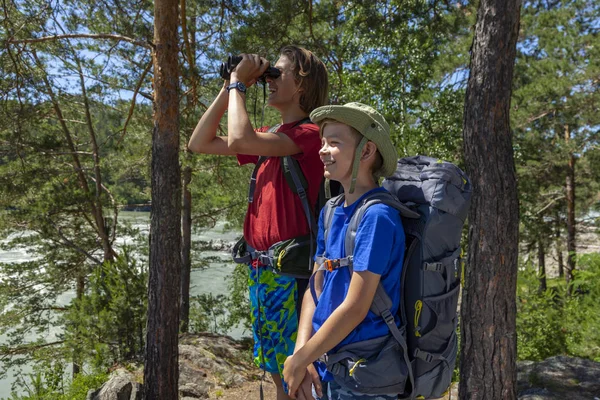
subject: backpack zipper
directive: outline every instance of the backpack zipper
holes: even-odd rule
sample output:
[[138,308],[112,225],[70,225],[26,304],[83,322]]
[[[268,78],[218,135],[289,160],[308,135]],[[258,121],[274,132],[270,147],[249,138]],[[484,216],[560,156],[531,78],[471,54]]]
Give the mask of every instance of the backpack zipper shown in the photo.
[[363,358],[362,358],[358,360],[357,360],[350,370],[349,371],[349,376],[353,376],[356,369],[360,364],[366,362],[367,360]]
[[420,329],[419,325],[419,321],[422,309],[422,302],[421,300],[417,300],[415,304],[415,315],[414,320],[415,332],[415,336],[417,337],[421,337],[421,335],[419,331]]
[[280,268],[281,268],[281,264],[283,256],[285,255],[286,251],[284,248],[280,253],[278,257],[277,263],[277,267]]

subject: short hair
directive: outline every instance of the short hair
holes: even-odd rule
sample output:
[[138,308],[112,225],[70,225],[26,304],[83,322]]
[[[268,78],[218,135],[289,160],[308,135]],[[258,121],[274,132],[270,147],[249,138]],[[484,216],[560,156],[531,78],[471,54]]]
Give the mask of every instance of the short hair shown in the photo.
[[[339,123],[348,127],[349,128],[356,145],[357,146],[364,136],[356,129],[353,127],[344,123],[331,118],[327,118],[318,122],[320,128],[320,132],[321,138],[323,135],[323,129],[327,123]],[[378,148],[376,148],[375,159],[371,167],[371,172],[376,182],[378,181],[379,177],[383,176],[381,170],[383,166],[383,158]]]
[[[379,150],[376,145],[375,158],[372,164],[370,169],[375,181],[377,182],[379,177],[382,176],[383,159],[381,154]],[[358,130],[348,125],[351,130],[356,141],[357,145],[364,137]]]
[[292,64],[296,82],[302,90],[299,101],[301,109],[308,113],[319,107],[327,104],[328,100],[328,76],[325,64],[315,55],[310,51],[301,47],[289,45],[282,48],[280,52],[280,56],[286,56]]

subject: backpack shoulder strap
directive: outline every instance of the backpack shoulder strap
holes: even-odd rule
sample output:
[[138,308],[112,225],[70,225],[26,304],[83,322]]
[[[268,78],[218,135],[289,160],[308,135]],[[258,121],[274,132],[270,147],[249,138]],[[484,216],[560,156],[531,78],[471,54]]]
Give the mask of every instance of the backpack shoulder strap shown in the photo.
[[323,208],[323,214],[324,236],[324,240],[326,244],[327,242],[328,236],[332,221],[335,208],[343,204],[346,198],[343,193],[329,200],[328,200]]
[[314,216],[311,210],[308,197],[308,184],[298,161],[291,156],[283,156],[281,162],[284,176],[288,185],[293,193],[297,194],[300,198],[309,227],[312,235],[316,237],[317,227]]
[[[252,173],[250,183],[248,195],[248,202],[252,204],[256,185],[256,178],[259,167],[265,162],[268,157],[264,156],[259,156],[258,160],[256,163]],[[276,124],[268,129],[267,132],[272,133],[276,133],[279,128],[282,124]]]

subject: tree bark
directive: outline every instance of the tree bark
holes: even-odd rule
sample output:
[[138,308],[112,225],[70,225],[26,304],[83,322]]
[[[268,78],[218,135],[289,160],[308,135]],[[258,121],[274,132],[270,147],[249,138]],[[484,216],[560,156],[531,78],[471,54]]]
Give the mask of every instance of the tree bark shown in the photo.
[[153,55],[154,61],[154,123],[152,147],[152,204],[150,238],[150,260],[148,294],[148,314],[144,377],[144,400],[169,400],[178,398],[178,347],[181,250],[181,178],[179,162],[178,37],[178,0],[156,0],[154,10],[154,33],[155,51]]
[[[85,288],[85,277],[83,272],[80,267],[77,274],[76,293],[76,298],[80,304],[83,297],[84,292]],[[73,352],[72,374],[73,380],[81,371],[81,361],[77,350]],[[77,331],[77,335],[79,335],[79,328]]]
[[538,242],[538,262],[539,284],[539,293],[546,291],[547,287],[546,275],[545,260],[545,250],[544,245],[541,239]]
[[564,275],[564,264],[562,252],[561,238],[560,221],[560,216],[558,212],[556,214],[556,224],[555,228],[556,230],[555,234],[556,236],[556,240],[555,245],[558,258],[558,274],[561,279]]
[[182,221],[182,244],[181,253],[182,265],[181,272],[180,325],[181,333],[188,332],[189,324],[189,312],[190,304],[189,300],[190,294],[191,268],[191,249],[192,197],[189,187],[191,181],[192,171],[191,167],[187,166],[183,172],[183,198]]
[[[192,176],[192,169],[188,164],[191,160],[191,152],[186,148],[185,156],[186,160],[186,166],[183,172],[183,190],[182,231],[182,244],[181,255],[182,263],[180,309],[180,329],[181,333],[188,332],[189,328],[190,292],[191,270],[191,248],[192,244],[191,240],[192,226],[192,195],[189,186]],[[187,104],[188,109],[193,116],[198,100],[195,61],[195,23],[190,24],[190,32],[188,35],[188,26],[186,12],[186,0],[180,0],[181,24],[182,35],[189,68],[190,90],[188,91]],[[189,142],[189,137],[185,137],[185,141]]]
[[517,0],[481,0],[478,12],[465,105],[463,135],[466,166],[473,183],[474,190],[469,217],[470,222],[467,266],[461,306],[461,344],[459,398],[465,400],[516,400],[516,287],[518,251],[519,206],[509,116],[511,89],[521,2]]
[[[566,183],[567,211],[567,266],[565,275],[567,286],[567,295],[571,295],[572,289],[570,284],[573,279],[573,275],[576,265],[575,257],[576,255],[576,238],[575,205],[575,157],[572,151],[569,150]],[[570,140],[570,133],[568,125],[564,125],[564,129],[565,141],[568,149]]]

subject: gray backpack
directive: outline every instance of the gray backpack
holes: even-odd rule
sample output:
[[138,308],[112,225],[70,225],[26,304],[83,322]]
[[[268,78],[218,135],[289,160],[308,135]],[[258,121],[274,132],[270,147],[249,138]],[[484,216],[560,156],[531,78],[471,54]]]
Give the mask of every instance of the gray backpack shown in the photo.
[[[332,269],[347,266],[351,268],[356,231],[365,212],[370,205],[384,203],[399,210],[406,237],[406,249],[402,272],[401,292],[402,298],[398,313],[402,325],[398,328],[390,311],[391,302],[380,283],[370,310],[385,320],[391,332],[388,336],[350,344],[326,356],[324,360],[338,383],[352,390],[369,394],[398,394],[400,399],[424,399],[441,397],[450,386],[457,355],[457,306],[461,280],[460,244],[462,228],[468,213],[471,195],[471,185],[466,175],[456,165],[429,157],[417,156],[399,160],[396,173],[384,180],[383,185],[391,194],[379,192],[365,198],[357,207],[351,219],[345,238],[346,258],[337,260],[317,259],[321,269]],[[324,209],[324,236],[326,240],[335,207],[343,204],[344,198],[341,194],[327,203]]]

